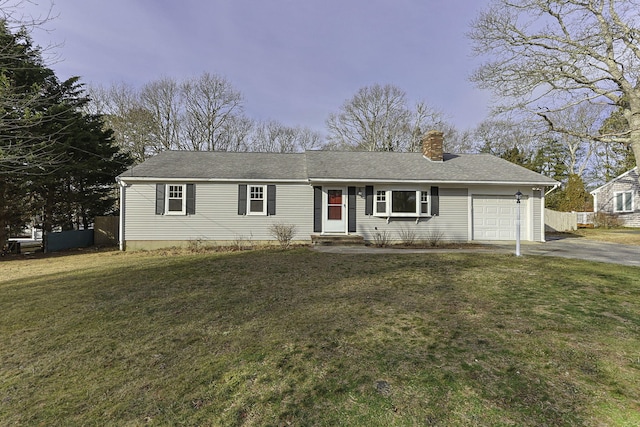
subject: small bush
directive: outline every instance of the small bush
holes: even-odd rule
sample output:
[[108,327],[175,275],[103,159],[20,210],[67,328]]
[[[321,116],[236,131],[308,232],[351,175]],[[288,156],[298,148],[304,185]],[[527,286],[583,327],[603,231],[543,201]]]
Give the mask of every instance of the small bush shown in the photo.
[[389,245],[390,241],[390,235],[384,230],[380,231],[376,230],[373,234],[374,244],[377,247],[385,247]]
[[187,251],[191,252],[192,253],[200,253],[205,251],[206,249],[202,239],[197,239],[193,240],[189,240],[187,243]]
[[416,234],[414,230],[410,228],[406,228],[402,227],[398,232],[399,237],[403,244],[409,246],[414,244],[416,240]]
[[295,235],[297,230],[295,225],[277,223],[279,224],[274,224],[269,227],[269,230],[272,236],[276,238],[280,244],[281,248],[285,249],[289,248],[292,240]]
[[445,233],[439,230],[436,229],[431,231],[427,234],[426,240],[428,244],[432,247],[438,246],[442,239]]
[[243,235],[236,235],[232,243],[232,250],[239,251],[250,249],[254,249],[253,237],[251,234],[248,238]]
[[594,216],[594,226],[597,227],[606,229],[620,227],[623,225],[623,221],[616,215],[603,212],[597,212]]

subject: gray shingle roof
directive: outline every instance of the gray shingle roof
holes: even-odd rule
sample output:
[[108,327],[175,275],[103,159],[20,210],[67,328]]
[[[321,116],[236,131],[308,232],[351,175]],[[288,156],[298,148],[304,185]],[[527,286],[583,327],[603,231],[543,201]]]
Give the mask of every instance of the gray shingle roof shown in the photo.
[[483,182],[534,183],[554,185],[555,181],[537,173],[494,156],[486,154],[444,154],[444,162],[434,162],[427,159],[420,153],[358,152],[307,151],[307,172],[310,179],[381,180],[397,181],[406,180],[445,182]]
[[201,179],[243,180],[265,179],[263,180],[306,180],[307,176],[305,168],[305,155],[301,153],[257,153],[174,151],[165,151],[124,172],[120,177],[174,178]]
[[418,153],[309,151],[294,154],[166,151],[123,173],[120,177],[205,179],[238,180],[301,180],[320,181],[324,180],[365,182],[370,181],[385,181],[394,182],[406,180],[415,181],[465,183],[482,182],[547,185],[555,185],[556,181],[502,159],[486,154],[445,154],[443,162],[432,162]]

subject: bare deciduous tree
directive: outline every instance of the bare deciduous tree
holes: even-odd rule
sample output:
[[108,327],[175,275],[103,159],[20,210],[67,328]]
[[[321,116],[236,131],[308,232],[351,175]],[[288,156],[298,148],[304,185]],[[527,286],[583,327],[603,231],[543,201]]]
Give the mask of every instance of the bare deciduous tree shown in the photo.
[[602,143],[593,139],[582,136],[580,135],[594,135],[598,133],[598,125],[601,121],[602,110],[599,106],[588,103],[579,104],[553,113],[553,122],[559,127],[563,129],[569,129],[573,132],[551,132],[551,136],[567,148],[567,159],[565,159],[565,163],[570,173],[583,177],[585,172],[591,161],[598,147]]
[[143,107],[140,101],[139,93],[131,86],[122,83],[114,85],[107,89],[98,86],[90,87],[88,91],[89,96],[92,101],[89,105],[92,113],[103,115],[106,126],[114,131],[114,138],[125,152],[130,153],[135,163],[140,163],[157,152],[152,136],[154,132],[154,121],[151,112]]
[[220,131],[218,139],[218,147],[223,147],[224,151],[239,152],[249,151],[250,149],[252,131],[254,130],[254,121],[251,119],[243,115],[234,115],[227,118]]
[[393,85],[376,85],[360,88],[354,96],[342,105],[339,112],[330,114],[326,122],[328,133],[328,148],[337,149],[355,149],[369,151],[415,151],[419,150],[422,133],[428,129],[440,129],[443,125],[443,117],[441,113],[428,106],[423,102],[417,104],[413,109],[409,107],[406,94],[403,90]]
[[516,148],[522,152],[533,153],[539,135],[535,127],[508,119],[489,119],[480,123],[474,131],[474,138],[476,145],[476,150],[498,156],[502,156],[507,151]]
[[286,153],[303,151],[307,149],[319,148],[321,138],[319,134],[306,128],[296,127],[288,127],[276,121],[271,120],[257,124],[251,140],[251,151],[264,152],[275,152]]
[[[490,89],[505,104],[496,106],[497,113],[510,109],[519,109],[535,114],[543,120],[552,131],[569,135],[582,140],[590,139],[605,142],[622,142],[630,144],[637,158],[640,157],[640,27],[640,0],[493,0],[489,7],[474,22],[470,34],[477,55],[488,55],[487,62],[476,70],[472,78],[480,87]],[[598,120],[603,120],[613,108],[621,108],[629,126],[624,132],[602,133],[583,128],[569,127],[558,118],[557,112],[570,110],[589,104],[603,108]]]
[[184,120],[185,140],[190,143],[189,149],[197,151],[228,151],[230,147],[225,144],[226,140],[222,135],[226,129],[225,123],[242,112],[242,106],[243,98],[240,92],[234,89],[231,83],[224,77],[204,72],[200,77],[185,81],[181,86],[181,92],[184,108]]
[[131,153],[138,163],[160,151],[173,149],[217,151],[247,151],[249,138],[253,125],[252,121],[243,115],[243,99],[241,94],[233,88],[230,82],[223,77],[213,74],[205,73],[199,77],[179,82],[172,78],[165,78],[148,83],[139,90],[125,84],[116,84],[107,89],[96,87],[91,89],[92,110],[107,115],[107,125],[114,130],[116,139],[120,145]]
[[155,143],[157,151],[168,150],[179,148],[183,148],[184,140],[182,139],[180,130],[182,118],[182,100],[178,83],[173,79],[168,77],[146,84],[142,89],[140,95],[140,99],[142,107],[151,113],[153,128],[151,136]]

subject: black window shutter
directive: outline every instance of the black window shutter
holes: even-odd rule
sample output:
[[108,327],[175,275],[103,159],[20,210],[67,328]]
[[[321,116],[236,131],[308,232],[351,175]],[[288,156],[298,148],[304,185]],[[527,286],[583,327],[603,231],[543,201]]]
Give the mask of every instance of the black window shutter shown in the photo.
[[165,201],[165,185],[163,184],[156,184],[156,207],[155,211],[156,215],[163,215],[165,209],[164,205]]
[[322,232],[322,186],[314,186],[314,209],[313,232]]
[[356,232],[356,187],[348,187],[348,232]]
[[271,216],[276,215],[276,186],[274,185],[268,185],[267,188],[267,215]]
[[431,189],[431,214],[434,216],[439,216],[439,187],[436,187],[432,186]]
[[187,200],[186,201],[186,214],[191,215],[195,214],[195,184],[187,184],[186,187]]
[[365,215],[373,215],[373,202],[374,204],[373,186],[366,186],[365,189],[366,202],[365,209]]
[[246,215],[247,203],[247,185],[239,185],[238,192],[238,215]]

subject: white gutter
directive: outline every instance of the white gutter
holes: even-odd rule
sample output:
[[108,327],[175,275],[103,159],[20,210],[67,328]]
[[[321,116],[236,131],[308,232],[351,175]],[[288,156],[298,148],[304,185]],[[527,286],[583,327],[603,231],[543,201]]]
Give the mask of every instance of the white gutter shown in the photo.
[[[145,182],[202,182],[265,183],[265,182],[282,183],[319,184],[352,183],[358,183],[362,184],[371,183],[396,184],[398,183],[435,184],[496,185],[521,185],[542,186],[547,187],[553,185],[548,182],[529,182],[499,181],[472,181],[454,180],[446,181],[434,179],[433,180],[415,179],[391,179],[344,178],[312,179],[271,179],[267,178],[253,179],[229,178],[174,178],[152,177],[124,177],[122,176],[115,179],[122,183]],[[561,184],[555,183],[554,189]]]
[[268,178],[260,179],[216,178],[174,178],[152,177],[122,177],[122,176],[115,179],[121,183],[146,182],[155,182],[159,183],[174,182],[224,182],[245,183],[243,182],[252,183],[263,183],[267,182],[272,183],[296,183],[307,184],[309,180],[303,179],[266,179]]
[[[533,186],[539,186],[548,187],[552,184],[548,182],[524,182],[502,181],[446,181],[434,179],[435,180],[410,179],[395,179],[391,180],[379,179],[363,179],[346,178],[342,179],[310,179],[309,184],[336,183],[359,183],[363,184],[370,183],[396,184],[400,183],[431,184],[449,184],[482,185],[505,185],[516,186],[520,185]],[[554,188],[560,185],[560,183],[554,184]]]

